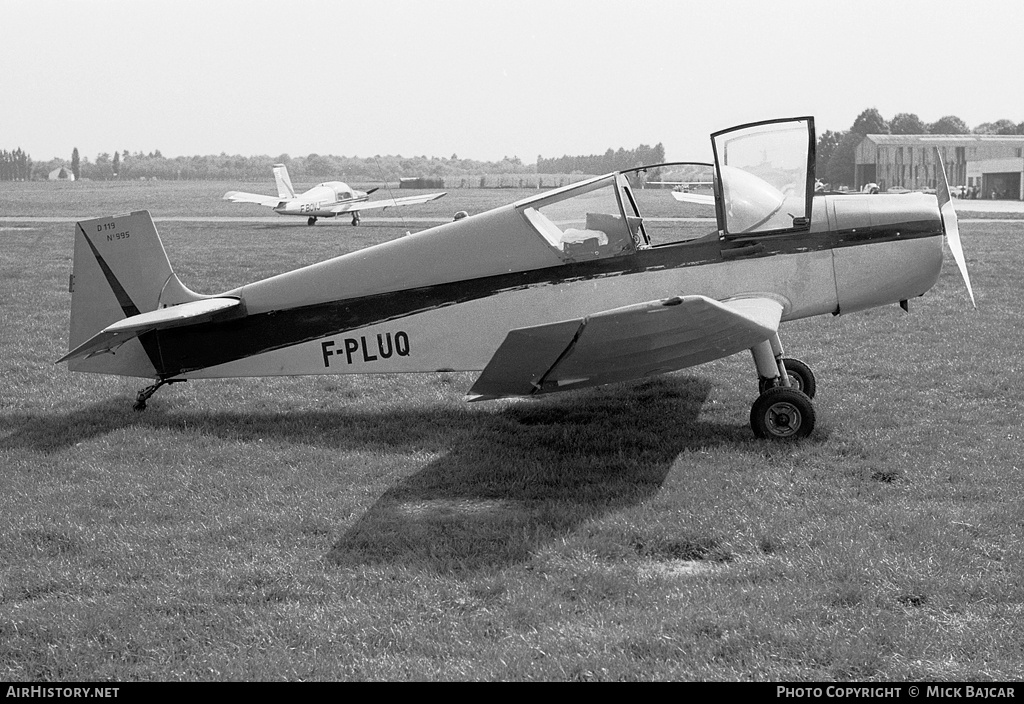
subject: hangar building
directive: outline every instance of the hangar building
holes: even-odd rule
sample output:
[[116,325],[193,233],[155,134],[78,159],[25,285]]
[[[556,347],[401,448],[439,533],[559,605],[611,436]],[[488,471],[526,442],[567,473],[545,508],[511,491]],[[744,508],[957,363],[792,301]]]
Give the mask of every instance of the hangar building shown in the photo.
[[893,188],[916,190],[936,187],[938,177],[937,162],[934,151],[936,146],[941,153],[950,187],[964,195],[987,199],[1024,200],[1024,135],[969,134],[965,135],[902,135],[872,134],[864,137],[855,150],[855,185],[858,190],[866,183],[876,182],[882,191]]

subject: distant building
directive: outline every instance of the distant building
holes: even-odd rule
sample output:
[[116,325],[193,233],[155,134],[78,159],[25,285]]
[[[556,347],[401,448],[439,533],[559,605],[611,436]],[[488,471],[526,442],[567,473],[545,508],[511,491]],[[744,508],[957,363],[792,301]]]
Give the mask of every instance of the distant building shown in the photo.
[[404,189],[445,188],[444,178],[417,177],[400,177],[399,188]]
[[55,181],[59,180],[62,181],[74,181],[75,179],[73,172],[68,168],[63,166],[49,172],[48,176],[48,180]]
[[1024,200],[1024,135],[894,135],[872,134],[864,137],[855,150],[855,187],[859,190],[865,183],[876,182],[882,192],[892,187],[916,190],[937,187],[938,175],[935,147],[941,152],[951,190],[969,197],[973,193],[978,198]]

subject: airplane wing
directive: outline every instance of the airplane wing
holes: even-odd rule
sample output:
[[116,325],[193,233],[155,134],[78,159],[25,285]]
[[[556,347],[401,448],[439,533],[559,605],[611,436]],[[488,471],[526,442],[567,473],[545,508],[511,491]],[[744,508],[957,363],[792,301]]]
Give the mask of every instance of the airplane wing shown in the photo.
[[583,318],[510,331],[467,395],[470,401],[541,394],[621,381],[677,370],[725,357],[755,346],[777,331],[783,308],[779,302],[762,296],[721,301],[694,295],[651,301],[610,310]]
[[446,192],[440,193],[419,195],[400,198],[392,198],[368,201],[364,201],[348,204],[340,204],[334,207],[329,209],[336,213],[340,213],[370,209],[377,208],[384,208],[419,204],[435,200],[444,196]]
[[282,201],[279,197],[263,195],[237,191],[229,191],[221,198],[232,202],[253,203],[269,207],[277,207]]
[[128,341],[150,331],[178,327],[239,316],[245,314],[240,299],[217,297],[175,305],[128,317],[109,325],[60,359],[55,364],[77,358],[87,358],[97,354],[112,352]]
[[677,201],[709,205],[714,205],[715,200],[713,195],[676,191],[672,191],[673,196]]

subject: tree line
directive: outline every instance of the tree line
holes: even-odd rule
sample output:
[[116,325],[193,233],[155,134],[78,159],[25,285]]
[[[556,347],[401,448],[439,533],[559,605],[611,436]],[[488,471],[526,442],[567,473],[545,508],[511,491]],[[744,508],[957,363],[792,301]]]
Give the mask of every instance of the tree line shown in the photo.
[[31,179],[32,167],[32,161],[26,153],[19,147],[12,151],[0,150],[0,181],[4,181],[27,180]]
[[[125,151],[99,154],[94,160],[79,156],[76,147],[69,167],[76,179],[107,180],[150,180],[228,180],[262,182],[270,179],[273,165],[281,163],[286,165],[293,182],[343,180],[359,183],[393,180],[404,177],[438,178],[490,174],[535,173],[533,165],[523,164],[519,157],[506,157],[497,162],[460,159],[455,153],[449,158],[391,155],[365,158],[314,154],[294,157],[287,154],[248,156],[222,154],[218,155],[164,157],[159,150],[148,153]],[[45,179],[53,169],[69,166],[66,160],[56,158],[49,161],[36,163],[30,175],[34,179]]]
[[488,174],[598,174],[664,161],[664,147],[660,143],[654,147],[643,145],[635,149],[608,149],[603,155],[567,156],[551,159],[538,158],[537,164],[526,164],[518,157],[505,157],[499,161],[460,159],[456,153],[447,158],[421,156],[381,155],[366,158],[313,154],[295,157],[287,154],[248,156],[222,154],[201,156],[165,157],[158,150],[148,153],[125,151],[99,154],[94,160],[79,156],[78,149],[74,148],[70,162],[57,158],[44,162],[31,163],[11,178],[44,180],[52,170],[62,167],[69,168],[76,179],[107,180],[157,179],[162,180],[212,180],[267,181],[274,164],[285,163],[293,181],[345,180],[358,183],[394,180],[405,177],[440,179]]
[[642,165],[662,163],[665,161],[665,149],[661,142],[653,147],[642,145],[630,151],[620,147],[617,151],[610,148],[602,155],[576,156],[563,155],[562,157],[548,159],[538,156],[536,166],[536,174],[601,174],[624,170]]
[[[362,183],[394,180],[405,177],[439,179],[487,174],[602,174],[665,161],[664,145],[659,143],[653,147],[641,145],[634,149],[608,149],[604,154],[547,158],[538,155],[536,164],[525,164],[517,157],[505,157],[498,162],[461,159],[454,153],[449,158],[391,155],[365,158],[314,154],[292,158],[289,154],[249,156],[220,154],[201,156],[164,157],[159,150],[148,153],[124,151],[98,154],[94,161],[79,157],[78,148],[73,149],[70,168],[76,179],[108,180],[123,179],[266,181],[274,164],[285,163],[294,182],[341,180]],[[854,150],[866,134],[1024,134],[1024,124],[1005,119],[984,123],[971,129],[956,115],[945,116],[933,123],[925,123],[914,113],[900,113],[886,121],[876,108],[868,108],[858,116],[848,131],[826,130],[819,134],[816,147],[816,177],[835,185],[854,183]],[[53,169],[69,166],[66,160],[58,158],[36,163],[20,148],[13,151],[0,150],[0,180],[45,180]]]
[[855,163],[854,154],[857,146],[867,134],[944,134],[948,135],[965,134],[1024,135],[1024,121],[1018,123],[1005,119],[980,124],[972,129],[961,119],[954,115],[945,116],[932,123],[925,123],[914,113],[897,113],[891,120],[887,120],[874,108],[869,108],[860,113],[849,130],[843,131],[824,130],[818,137],[816,148],[816,177],[837,187],[841,184],[852,185],[855,177]]

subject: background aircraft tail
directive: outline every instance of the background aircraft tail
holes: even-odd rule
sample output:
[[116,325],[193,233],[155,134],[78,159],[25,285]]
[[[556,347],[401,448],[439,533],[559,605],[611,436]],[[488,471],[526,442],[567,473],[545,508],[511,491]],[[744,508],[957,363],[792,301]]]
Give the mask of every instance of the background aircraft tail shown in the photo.
[[275,164],[273,170],[277,185],[279,198],[283,200],[295,198],[295,192],[293,187],[286,167],[282,164]]
[[[148,211],[137,211],[130,214],[78,222],[75,227],[74,261],[70,289],[72,294],[69,350],[74,349],[108,326],[123,319],[167,306],[207,298],[184,287],[173,272],[162,243]],[[128,341],[111,351],[68,361],[71,370],[152,378],[158,376],[151,355],[155,350],[146,348],[146,338],[142,336]]]

